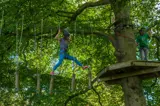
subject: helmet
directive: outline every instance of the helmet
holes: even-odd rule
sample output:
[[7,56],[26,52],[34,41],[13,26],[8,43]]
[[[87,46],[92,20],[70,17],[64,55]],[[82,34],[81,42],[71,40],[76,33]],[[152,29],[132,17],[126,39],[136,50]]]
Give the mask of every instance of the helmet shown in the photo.
[[65,37],[69,37],[70,35],[70,33],[65,29],[64,28],[63,34]]

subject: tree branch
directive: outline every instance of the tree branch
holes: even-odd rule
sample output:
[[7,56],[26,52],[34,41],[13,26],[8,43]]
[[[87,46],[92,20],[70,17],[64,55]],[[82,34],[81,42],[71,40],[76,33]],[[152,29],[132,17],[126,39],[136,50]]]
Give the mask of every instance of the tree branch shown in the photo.
[[117,47],[116,42],[114,37],[110,35],[104,34],[106,33],[98,32],[93,32],[93,34],[99,35],[106,36],[108,39],[112,44],[116,49]]
[[92,87],[93,91],[98,95],[98,99],[100,106],[102,106],[102,104],[100,100],[101,98],[99,94],[96,90],[96,89],[93,88],[95,87]]
[[71,16],[66,15],[62,14],[64,15],[60,14],[57,13],[58,16],[64,17],[71,18]]
[[64,105],[67,106],[68,102],[75,97],[83,94],[89,91],[91,89],[86,88],[86,89],[79,92],[73,95],[69,96],[70,97],[66,100]]
[[151,84],[153,85],[150,85],[151,88],[155,86],[157,82],[157,79],[159,78],[156,77],[153,83]]
[[60,5],[65,1],[63,0],[60,2]]
[[58,13],[70,14],[74,14],[74,12],[70,12],[59,10],[55,13],[59,14]]
[[111,2],[108,0],[99,0],[101,1],[93,2],[88,2],[82,5],[75,13],[76,14],[73,14],[69,22],[75,21],[78,15],[82,13],[86,8],[98,6],[109,4]]

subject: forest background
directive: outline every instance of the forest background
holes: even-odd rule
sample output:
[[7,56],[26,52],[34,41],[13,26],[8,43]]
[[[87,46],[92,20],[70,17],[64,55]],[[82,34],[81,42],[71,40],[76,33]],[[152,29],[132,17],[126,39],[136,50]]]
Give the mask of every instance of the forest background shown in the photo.
[[[109,39],[114,35],[115,26],[114,26],[117,21],[115,21],[114,7],[111,6],[109,0],[32,0],[1,0],[0,3],[0,49],[0,106],[15,106],[13,105],[21,106],[25,105],[30,106],[63,106],[65,103],[69,106],[86,106],[84,105],[93,106],[124,106],[124,98],[121,86],[115,85],[107,86],[102,82],[96,82],[93,84],[91,89],[88,89],[88,70],[83,70],[74,64],[74,71],[76,75],[76,89],[71,92],[71,82],[73,70],[73,65],[72,61],[65,60],[61,66],[55,72],[59,74],[55,77],[53,92],[53,96],[48,94],[49,90],[50,76],[49,74],[52,69],[52,67],[58,59],[59,47],[58,43],[54,38],[56,32],[58,28],[67,28],[71,35],[72,41],[69,47],[69,53],[74,56],[84,64],[90,65],[92,74],[92,79],[96,78],[97,73],[104,68],[117,62],[114,52],[116,51]],[[158,61],[160,60],[159,53],[159,34],[160,26],[159,28],[160,19],[160,0],[110,0],[111,1],[119,6],[124,3],[130,8],[130,19],[135,38],[136,37],[140,28],[145,27],[147,30],[151,30],[153,36],[150,42],[149,51],[149,60]],[[159,78],[155,78],[143,81],[143,89],[148,106],[160,106],[160,82]],[[15,93],[15,72],[18,70],[20,77],[20,89]],[[40,88],[41,86],[40,93],[37,92],[37,73],[40,74],[41,81]],[[140,60],[138,49],[136,49],[136,58]]]

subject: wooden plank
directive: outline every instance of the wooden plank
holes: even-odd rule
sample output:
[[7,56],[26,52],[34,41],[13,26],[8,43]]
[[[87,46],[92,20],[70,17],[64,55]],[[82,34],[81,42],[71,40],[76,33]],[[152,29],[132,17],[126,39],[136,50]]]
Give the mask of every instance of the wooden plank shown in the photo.
[[18,69],[15,73],[15,90],[16,92],[19,91],[19,73]]
[[97,77],[100,77],[101,76],[108,71],[108,67],[106,68],[105,68],[97,74]]
[[74,72],[72,75],[71,87],[71,91],[74,91],[76,88],[76,81],[75,77],[76,79],[76,74]]
[[41,89],[40,85],[41,86],[40,78],[40,74],[38,72],[37,74],[37,86],[36,90],[37,88],[37,93],[40,94]]
[[51,75],[50,83],[49,90],[49,94],[52,95],[53,94],[53,90],[54,80],[54,75]]
[[[101,78],[99,77],[105,77],[105,75],[106,75],[110,76],[106,78],[112,79],[113,75],[112,74],[120,71],[124,69],[128,72],[124,72],[126,73],[130,73],[130,72],[131,71],[134,71],[139,70],[140,67],[140,70],[145,70],[148,68],[155,68],[159,66],[160,66],[160,62],[156,61],[143,61],[139,60],[141,61],[137,60],[139,61],[135,60],[130,60],[132,61],[128,61],[114,64],[110,66],[109,66],[101,71],[101,72],[98,73],[97,76],[100,80]],[[140,72],[142,71],[138,72],[138,73],[142,73]],[[118,74],[118,76],[120,75],[122,74]],[[135,72],[134,74],[136,74]],[[131,73],[132,73],[134,72],[132,72]],[[110,77],[112,78],[109,78]]]
[[[160,77],[160,72],[158,75],[158,72],[154,72],[156,73],[144,74],[139,76],[139,78],[143,80],[150,79],[158,77]],[[105,85],[108,86],[106,85],[111,85],[120,84],[121,82],[121,80],[117,79],[116,80],[112,80],[104,81]]]
[[92,87],[91,80],[92,82],[92,75],[91,68],[89,68],[88,73],[88,89],[91,89]]
[[142,66],[155,67],[160,66],[160,62],[146,61],[134,61],[130,64],[133,66]]
[[133,71],[128,73],[118,74],[114,75],[104,78],[99,78],[101,82],[102,81],[106,81],[119,79],[129,77],[141,75],[145,74],[154,73],[160,71],[160,67],[156,67],[158,68],[147,69],[145,70]]
[[126,61],[128,62],[123,62],[114,64],[108,67],[108,70],[112,70],[119,69],[127,67],[130,67],[131,66],[131,62],[133,61]]
[[113,71],[111,70],[119,69],[127,67],[130,67],[131,66],[131,62],[133,61],[128,61],[126,62],[116,63],[116,64],[109,66],[105,68],[97,74],[97,77],[100,77],[108,71]]

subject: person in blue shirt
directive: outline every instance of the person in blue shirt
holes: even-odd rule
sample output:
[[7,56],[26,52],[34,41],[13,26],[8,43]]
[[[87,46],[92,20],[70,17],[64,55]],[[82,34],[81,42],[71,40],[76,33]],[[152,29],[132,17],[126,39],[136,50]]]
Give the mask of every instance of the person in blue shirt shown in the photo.
[[148,58],[149,46],[149,41],[151,37],[151,34],[149,34],[145,32],[145,28],[141,28],[139,31],[139,35],[136,39],[137,44],[139,47],[139,49],[141,60],[146,60],[147,61],[148,60],[147,56]]
[[59,28],[57,35],[56,34],[55,39],[57,39],[60,43],[60,47],[59,60],[55,66],[54,66],[52,71],[49,73],[52,75],[54,75],[54,71],[61,65],[64,59],[72,60],[73,61],[78,65],[81,67],[82,67],[83,70],[87,68],[88,68],[88,66],[84,66],[80,63],[82,62],[79,62],[76,58],[72,56],[67,53],[68,47],[68,45],[70,41],[70,35],[68,31],[66,30],[63,31],[63,38],[60,38],[59,36],[61,31]]

